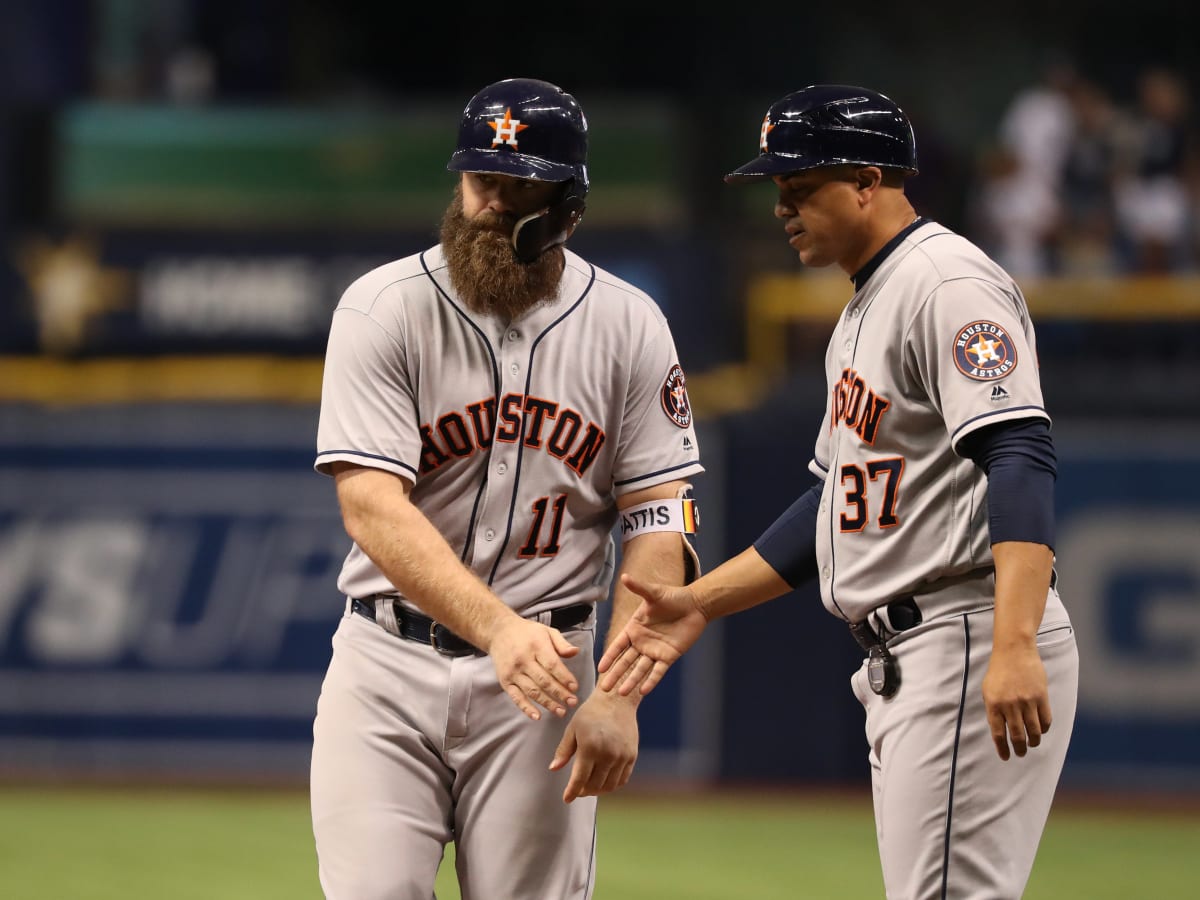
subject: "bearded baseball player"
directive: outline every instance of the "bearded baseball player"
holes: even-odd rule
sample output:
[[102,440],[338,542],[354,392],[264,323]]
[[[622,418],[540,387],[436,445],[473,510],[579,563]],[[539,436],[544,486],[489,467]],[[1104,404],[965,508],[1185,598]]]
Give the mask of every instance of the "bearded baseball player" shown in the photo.
[[[465,900],[589,898],[594,888],[596,797],[626,784],[637,758],[636,695],[594,690],[595,606],[609,596],[617,555],[613,535],[621,539],[620,571],[644,580],[681,585],[698,570],[689,539],[698,519],[686,479],[703,471],[683,374],[668,324],[650,296],[563,248],[583,214],[588,189],[586,120],[575,98],[549,82],[520,78],[493,83],[469,100],[447,169],[460,174],[436,247],[370,271],[348,287],[333,316],[324,371],[316,469],[332,476],[351,545],[337,584],[346,601],[317,708],[311,769],[311,807],[322,888],[330,900],[429,900],[446,843],[455,842],[458,880]],[[613,592],[612,633],[619,631],[640,598],[619,586]]]
[[600,662],[601,689],[648,692],[712,619],[773,599],[816,577],[827,610],[848,623],[866,658],[850,684],[864,708],[882,874],[888,898],[1018,898],[1024,892],[1067,750],[1076,706],[1078,660],[1072,626],[1055,587],[1053,494],[1056,461],[1040,387],[1033,326],[1021,290],[1005,272],[970,242],[916,213],[904,194],[905,178],[918,170],[913,131],[901,108],[876,91],[854,86],[814,85],[786,95],[769,108],[759,130],[759,155],[726,177],[730,183],[770,177],[779,191],[774,211],[803,265],[842,267],[854,289],[829,342],[826,359],[828,405],[809,468],[818,480],[751,547],[685,588],[621,579],[645,600]]

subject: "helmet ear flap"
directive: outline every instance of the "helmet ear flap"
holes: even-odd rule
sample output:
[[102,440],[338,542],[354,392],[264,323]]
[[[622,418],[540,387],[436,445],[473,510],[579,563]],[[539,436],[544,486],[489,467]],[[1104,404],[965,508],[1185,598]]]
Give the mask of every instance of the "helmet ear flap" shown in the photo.
[[513,229],[512,242],[517,258],[524,263],[530,263],[551,247],[564,243],[573,229],[581,220],[586,207],[585,199],[586,187],[582,186],[576,178],[565,184],[563,192],[559,199],[549,207],[526,216],[518,221]]

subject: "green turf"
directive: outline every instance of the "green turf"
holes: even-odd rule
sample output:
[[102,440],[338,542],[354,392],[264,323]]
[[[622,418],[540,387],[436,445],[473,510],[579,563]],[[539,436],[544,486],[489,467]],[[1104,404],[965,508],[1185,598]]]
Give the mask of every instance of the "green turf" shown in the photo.
[[[320,900],[306,799],[303,793],[81,790],[0,787],[0,896],[6,900],[138,900],[151,897],[173,900]],[[803,794],[773,798],[718,795],[696,799],[654,799],[628,793],[606,799],[601,808],[596,900],[771,900],[777,898],[879,898],[882,891],[867,797],[843,799]],[[1196,896],[1197,850],[1200,846],[1200,818],[1196,814],[1086,811],[1059,804],[1048,826],[1025,900],[1116,900],[1189,898]],[[439,900],[458,900],[451,869],[452,850],[437,883]]]

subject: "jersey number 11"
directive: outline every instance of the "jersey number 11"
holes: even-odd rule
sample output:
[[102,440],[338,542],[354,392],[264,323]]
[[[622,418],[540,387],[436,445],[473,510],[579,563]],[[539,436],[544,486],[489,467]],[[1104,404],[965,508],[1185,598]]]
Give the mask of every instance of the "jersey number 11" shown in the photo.
[[559,544],[563,515],[567,498],[567,494],[560,494],[553,501],[552,519],[547,542],[539,547],[542,530],[550,503],[550,497],[541,497],[532,504],[534,519],[527,540],[517,553],[520,558],[532,558],[536,556],[548,557],[555,556],[560,550]]

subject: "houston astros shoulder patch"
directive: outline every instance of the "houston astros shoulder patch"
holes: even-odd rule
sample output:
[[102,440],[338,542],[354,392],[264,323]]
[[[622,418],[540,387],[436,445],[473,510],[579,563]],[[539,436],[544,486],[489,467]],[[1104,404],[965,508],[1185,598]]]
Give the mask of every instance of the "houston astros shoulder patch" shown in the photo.
[[687,395],[685,377],[681,366],[677,364],[670,369],[660,392],[663,410],[675,425],[681,428],[686,428],[692,423],[692,413],[689,400]]
[[1017,354],[1015,345],[1008,331],[995,323],[988,321],[976,321],[960,329],[956,336],[953,349],[954,362],[959,371],[971,379],[989,381],[1005,377],[1013,371],[1017,364]]

